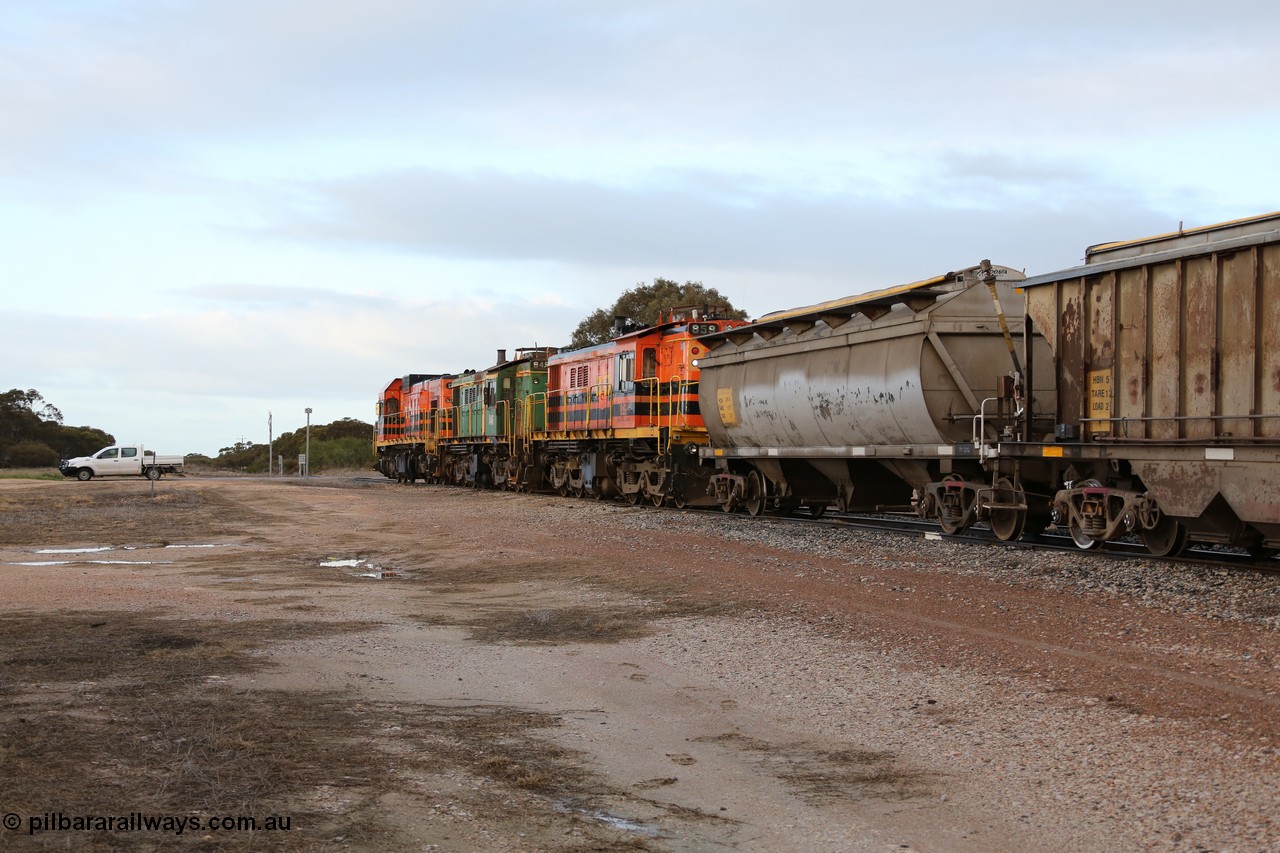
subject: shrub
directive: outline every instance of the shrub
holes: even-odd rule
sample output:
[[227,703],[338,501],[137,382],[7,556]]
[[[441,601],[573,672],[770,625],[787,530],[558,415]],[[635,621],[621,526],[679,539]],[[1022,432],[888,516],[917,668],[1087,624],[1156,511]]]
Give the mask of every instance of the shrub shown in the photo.
[[59,454],[48,445],[42,442],[28,440],[19,442],[9,447],[6,454],[6,464],[13,467],[37,467],[56,466],[60,460]]

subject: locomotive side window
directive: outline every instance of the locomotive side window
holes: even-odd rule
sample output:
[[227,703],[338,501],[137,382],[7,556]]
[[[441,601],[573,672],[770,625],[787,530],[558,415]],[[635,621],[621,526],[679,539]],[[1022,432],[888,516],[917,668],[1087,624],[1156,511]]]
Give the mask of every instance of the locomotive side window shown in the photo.
[[651,379],[656,378],[657,372],[657,357],[655,348],[646,348],[643,350],[642,363],[642,379]]
[[627,392],[633,390],[634,386],[634,364],[635,356],[634,352],[626,352],[618,354],[617,365],[618,386],[620,391]]

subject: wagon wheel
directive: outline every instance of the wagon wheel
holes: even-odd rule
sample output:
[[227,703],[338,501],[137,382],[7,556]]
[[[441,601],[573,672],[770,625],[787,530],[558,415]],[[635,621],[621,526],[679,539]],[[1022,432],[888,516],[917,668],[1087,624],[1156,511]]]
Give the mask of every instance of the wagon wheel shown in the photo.
[[748,476],[746,483],[746,494],[744,500],[744,505],[749,515],[756,518],[763,513],[765,506],[765,489],[758,472],[752,471]]
[[[998,508],[991,508],[989,519],[990,528],[1000,541],[1016,541],[1022,535],[1027,519],[1027,509]],[[1001,477],[996,482],[993,496],[996,503],[1025,503],[1025,497],[1020,488],[1017,488],[1009,478]]]
[[678,509],[683,509],[687,507],[688,503],[687,499],[681,491],[677,490],[672,494],[672,504]]
[[649,495],[651,503],[655,507],[662,507],[666,500],[666,495],[660,492],[656,492]]
[[812,503],[808,504],[808,510],[812,518],[817,519],[821,518],[826,514],[829,504],[820,502],[818,503]]
[[[972,514],[962,511],[958,518],[948,518],[943,501],[939,500],[936,507],[936,518],[943,532],[949,535],[953,535],[963,532],[971,524]],[[943,482],[959,482],[961,478],[953,474],[944,477]]]
[[1166,515],[1162,515],[1154,527],[1142,530],[1140,534],[1142,541],[1154,557],[1177,557],[1187,546],[1188,534],[1186,527],[1174,519]]
[[570,488],[571,495],[575,498],[583,498],[585,494],[585,490],[583,486],[579,485]]
[[1083,550],[1088,550],[1094,548],[1100,544],[1100,540],[1094,538],[1081,529],[1078,521],[1073,518],[1068,525],[1071,537],[1077,547]]

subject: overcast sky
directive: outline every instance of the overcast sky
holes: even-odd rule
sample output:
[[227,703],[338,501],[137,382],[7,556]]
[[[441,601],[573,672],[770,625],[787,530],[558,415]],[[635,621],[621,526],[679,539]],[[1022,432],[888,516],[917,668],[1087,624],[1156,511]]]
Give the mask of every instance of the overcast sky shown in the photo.
[[241,440],[266,442],[269,410],[278,433],[340,417],[371,421],[377,392],[395,375],[487,367],[498,348],[564,344],[580,318],[658,276],[713,285],[753,316],[937,275],[987,258],[1038,274],[1078,264],[1085,247],[1279,209],[1280,4],[1269,2],[880,3],[760,0],[7,0],[0,15],[0,387],[39,390],[74,425],[92,425],[164,452],[208,453]]

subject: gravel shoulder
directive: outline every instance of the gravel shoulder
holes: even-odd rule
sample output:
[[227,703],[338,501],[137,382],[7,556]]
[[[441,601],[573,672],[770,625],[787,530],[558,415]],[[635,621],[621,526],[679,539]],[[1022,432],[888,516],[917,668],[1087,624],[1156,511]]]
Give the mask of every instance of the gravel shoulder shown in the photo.
[[[306,832],[271,839],[273,849],[709,850],[1280,850],[1280,671],[1280,578],[1195,565],[989,548],[748,518],[419,485],[188,479],[149,484],[0,481],[1,722],[19,739],[33,717],[59,723],[89,751],[77,777],[71,766],[61,788],[0,791],[16,814],[58,810],[57,796],[89,809],[272,809],[297,815]],[[125,724],[149,693],[205,707],[212,720],[270,703],[312,723],[291,741],[291,764],[260,766],[261,787],[158,796],[155,779],[190,770],[168,754],[108,752],[95,740]],[[68,651],[37,661],[25,649],[122,625],[93,668]],[[20,782],[42,753],[0,752],[0,768]],[[68,845],[65,835],[20,836],[33,849]],[[86,789],[108,764],[113,785],[97,801]],[[218,848],[245,842],[241,837],[203,839]],[[108,834],[89,840],[107,850],[122,840]],[[129,637],[164,637],[138,651]],[[147,667],[122,667],[135,651]]]

